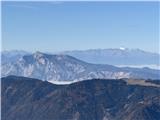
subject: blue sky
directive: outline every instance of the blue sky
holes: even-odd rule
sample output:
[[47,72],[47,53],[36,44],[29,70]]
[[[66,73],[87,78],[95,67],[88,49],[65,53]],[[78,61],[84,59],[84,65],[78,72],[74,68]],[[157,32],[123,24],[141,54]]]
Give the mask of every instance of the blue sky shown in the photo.
[[154,52],[158,52],[159,48],[159,32],[158,28],[159,26],[158,19],[159,11],[159,7],[157,2],[2,2],[2,49],[7,50],[20,49],[30,51],[47,51],[51,52],[67,50],[78,50],[93,49],[102,48],[100,49],[109,48],[117,48],[121,47],[134,48],[139,48],[145,50]]

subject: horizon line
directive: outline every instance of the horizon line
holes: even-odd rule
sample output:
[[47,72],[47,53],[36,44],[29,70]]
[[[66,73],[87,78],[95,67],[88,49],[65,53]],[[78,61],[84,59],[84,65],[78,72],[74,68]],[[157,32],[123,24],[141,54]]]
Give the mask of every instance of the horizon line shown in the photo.
[[141,51],[153,53],[160,54],[160,48],[159,51],[155,52],[156,51],[150,51],[139,48],[131,48],[121,47],[117,48],[119,47],[115,47],[113,48],[95,48],[81,49],[74,49],[68,50],[70,49],[66,50],[32,50],[18,49],[1,49],[0,52],[5,52],[18,51],[22,51],[27,52],[34,53],[38,51],[42,52],[55,53],[67,52],[76,51],[82,51],[97,50],[108,50],[106,49],[110,50],[108,49],[114,49],[115,51],[115,49],[123,51],[128,50],[141,50]]

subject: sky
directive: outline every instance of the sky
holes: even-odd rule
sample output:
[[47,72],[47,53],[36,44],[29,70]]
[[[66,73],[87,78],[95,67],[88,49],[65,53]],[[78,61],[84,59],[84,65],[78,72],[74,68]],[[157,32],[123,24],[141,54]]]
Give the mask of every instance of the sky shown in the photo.
[[159,13],[159,2],[2,2],[2,50],[12,50],[19,49],[17,50],[36,51],[45,51],[52,52],[70,50],[102,49],[111,48],[118,48],[123,47],[132,49],[137,48],[148,51],[153,52],[159,52]]

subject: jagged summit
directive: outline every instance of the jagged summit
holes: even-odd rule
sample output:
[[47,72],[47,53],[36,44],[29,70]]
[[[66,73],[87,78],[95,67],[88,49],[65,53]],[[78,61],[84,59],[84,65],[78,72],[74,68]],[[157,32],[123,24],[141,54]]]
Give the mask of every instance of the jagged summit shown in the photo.
[[34,53],[33,54],[34,58],[39,58],[43,56],[44,54],[44,53],[37,51]]

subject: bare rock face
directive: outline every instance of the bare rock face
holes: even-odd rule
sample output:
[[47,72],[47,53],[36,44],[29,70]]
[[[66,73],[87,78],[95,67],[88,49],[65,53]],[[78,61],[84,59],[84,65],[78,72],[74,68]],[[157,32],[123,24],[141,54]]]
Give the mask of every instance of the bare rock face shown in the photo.
[[[124,79],[118,80],[111,80],[97,79],[89,80],[78,82],[68,85],[55,85],[48,82],[35,79],[28,78],[22,77],[10,76],[8,77],[2,78],[2,120],[159,120],[160,116],[160,87],[153,86],[149,86],[135,85],[136,84],[129,85]],[[159,82],[153,81],[148,81],[146,82],[159,85]]]

